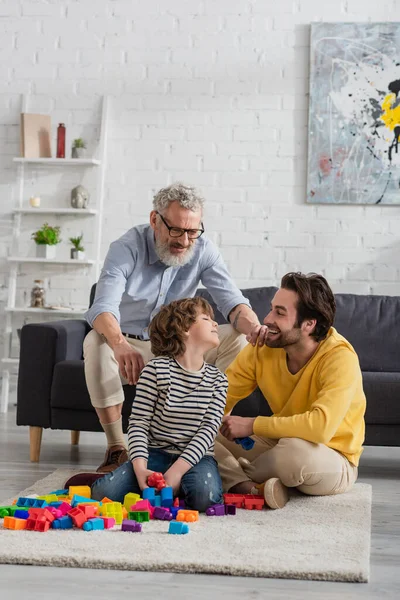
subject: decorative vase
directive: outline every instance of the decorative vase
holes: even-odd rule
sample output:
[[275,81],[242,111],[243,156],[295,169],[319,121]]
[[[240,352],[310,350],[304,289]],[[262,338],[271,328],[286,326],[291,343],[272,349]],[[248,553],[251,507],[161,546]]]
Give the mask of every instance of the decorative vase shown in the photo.
[[34,286],[31,291],[31,307],[36,308],[45,308],[45,291],[43,285],[43,280],[34,280]]
[[83,260],[85,257],[85,253],[82,251],[77,250],[76,248],[72,248],[70,252],[70,255],[71,259],[76,260]]
[[60,123],[57,129],[57,152],[56,157],[59,158],[65,158],[65,147],[66,129],[65,125],[62,123]]
[[29,200],[30,206],[35,208],[40,207],[40,203],[41,201],[40,197],[31,196]]
[[77,159],[85,158],[86,153],[85,152],[85,148],[79,147],[80,148],[72,147],[72,150],[71,157]]
[[56,254],[56,245],[41,244],[37,244],[36,247],[36,256],[39,258],[51,259],[55,258]]
[[72,189],[71,194],[71,206],[74,208],[83,209],[87,208],[90,196],[89,193],[85,187],[81,185],[79,185]]

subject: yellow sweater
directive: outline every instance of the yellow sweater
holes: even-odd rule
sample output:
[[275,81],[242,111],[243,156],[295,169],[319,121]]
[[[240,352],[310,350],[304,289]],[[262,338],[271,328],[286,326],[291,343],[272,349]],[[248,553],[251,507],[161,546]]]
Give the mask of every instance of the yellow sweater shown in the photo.
[[331,327],[326,338],[319,345],[313,356],[299,372],[293,375],[287,368],[286,353],[283,349],[253,346],[249,344],[242,350],[227,370],[228,382],[228,392],[225,413],[230,412],[236,403],[250,394],[258,385],[274,414],[270,417],[258,416],[254,422],[254,434],[266,438],[279,439],[285,437],[297,437],[311,442],[324,444],[341,453],[353,464],[357,466],[361,455],[365,432],[364,416],[366,404],[362,383],[362,377],[357,354],[349,342]]

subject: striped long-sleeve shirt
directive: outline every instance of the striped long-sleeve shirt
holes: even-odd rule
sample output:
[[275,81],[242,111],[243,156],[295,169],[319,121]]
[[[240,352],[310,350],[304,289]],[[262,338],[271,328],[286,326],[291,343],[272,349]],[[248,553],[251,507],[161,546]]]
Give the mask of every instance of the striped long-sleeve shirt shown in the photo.
[[216,366],[205,363],[199,372],[189,372],[182,368],[173,357],[161,356],[151,360],[142,371],[137,386],[128,428],[129,455],[131,460],[139,458],[148,459],[148,448],[156,448],[177,454],[192,466],[196,465],[205,455],[213,455],[214,441],[223,417],[227,390],[227,378]]

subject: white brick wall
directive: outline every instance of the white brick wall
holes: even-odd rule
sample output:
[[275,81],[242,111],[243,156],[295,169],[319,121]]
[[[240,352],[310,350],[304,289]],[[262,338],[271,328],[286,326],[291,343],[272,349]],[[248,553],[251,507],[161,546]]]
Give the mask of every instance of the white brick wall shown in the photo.
[[[398,243],[400,227],[400,207],[312,206],[305,204],[308,99],[309,21],[368,21],[400,20],[400,0],[382,0],[378,3],[355,0],[192,0],[0,0],[0,48],[3,58],[0,71],[0,307],[4,307],[7,289],[7,265],[4,257],[10,252],[16,173],[11,158],[18,152],[20,93],[32,93],[32,110],[52,113],[54,130],[60,120],[67,122],[68,135],[91,137],[91,130],[98,125],[100,96],[107,93],[113,97],[105,203],[103,251],[130,226],[147,220],[154,191],[178,178],[200,186],[209,202],[205,222],[211,238],[218,243],[238,284],[244,287],[278,283],[281,276],[291,269],[320,271],[327,276],[335,291],[400,294]],[[50,298],[57,302],[84,301],[91,271],[66,272],[47,272]],[[31,266],[25,267],[16,293],[21,302],[26,301],[35,273]],[[64,239],[75,233],[76,223],[66,221]],[[50,196],[53,178],[35,192]],[[66,197],[69,181],[64,180],[58,192]],[[30,222],[21,239],[29,245]],[[86,241],[91,248],[90,233]]]

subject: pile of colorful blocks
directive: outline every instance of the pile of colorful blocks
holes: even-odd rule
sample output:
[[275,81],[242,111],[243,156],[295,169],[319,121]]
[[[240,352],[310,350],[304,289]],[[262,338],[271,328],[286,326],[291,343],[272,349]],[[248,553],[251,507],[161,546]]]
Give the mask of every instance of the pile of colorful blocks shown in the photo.
[[[148,480],[154,487],[144,488],[141,496],[132,492],[125,495],[123,504],[104,498],[100,501],[92,500],[90,486],[72,486],[67,489],[57,490],[44,496],[34,497],[20,497],[10,506],[0,506],[0,518],[4,518],[3,527],[14,530],[27,530],[43,532],[53,529],[67,529],[78,528],[87,531],[110,529],[117,525],[121,525],[121,531],[142,532],[142,524],[153,519],[169,522],[168,532],[172,534],[184,534],[189,532],[188,523],[198,521],[199,517],[198,511],[186,509],[184,501],[173,497],[173,489],[165,485],[165,481],[160,473],[155,473],[155,478]],[[236,515],[236,508],[256,509],[261,510],[265,499],[261,496],[230,494],[224,494],[224,504],[216,504],[207,509],[206,516]]]

